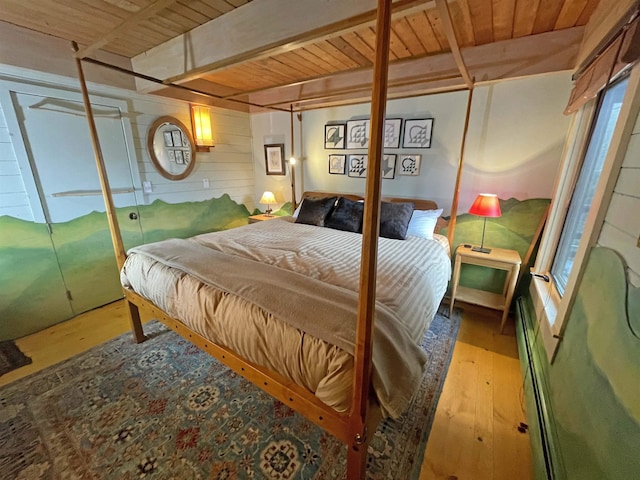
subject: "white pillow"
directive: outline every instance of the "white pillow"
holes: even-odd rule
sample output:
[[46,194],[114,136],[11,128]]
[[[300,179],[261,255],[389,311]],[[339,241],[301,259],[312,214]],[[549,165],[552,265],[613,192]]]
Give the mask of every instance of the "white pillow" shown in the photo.
[[301,209],[302,204],[304,200],[302,200],[298,205],[297,207],[293,213],[293,218],[297,218]]
[[437,222],[443,211],[443,209],[438,209],[436,210],[414,210],[407,229],[407,236],[411,235],[423,238],[433,239],[433,235]]

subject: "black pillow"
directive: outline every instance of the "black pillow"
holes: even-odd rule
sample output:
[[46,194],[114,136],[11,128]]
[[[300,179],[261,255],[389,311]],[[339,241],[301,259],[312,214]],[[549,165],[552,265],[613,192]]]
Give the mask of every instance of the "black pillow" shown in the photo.
[[408,227],[414,208],[414,204],[409,202],[399,202],[395,203],[387,202],[382,202],[380,216],[380,229],[379,236],[388,238],[405,240]]
[[334,206],[337,196],[329,197],[317,199],[305,198],[303,202],[299,213],[295,223],[300,223],[320,226],[324,226],[326,217],[328,216]]
[[340,197],[335,208],[327,218],[325,221],[325,226],[334,229],[358,233],[362,232],[363,213],[364,209],[364,203],[351,200],[344,197]]

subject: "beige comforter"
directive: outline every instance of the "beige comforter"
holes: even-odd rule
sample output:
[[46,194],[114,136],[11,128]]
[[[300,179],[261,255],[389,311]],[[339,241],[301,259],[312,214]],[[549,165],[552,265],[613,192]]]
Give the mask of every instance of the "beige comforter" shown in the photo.
[[[231,230],[198,236],[188,240],[172,240],[132,249],[122,272],[123,285],[136,291],[200,334],[230,348],[249,360],[275,370],[315,393],[321,400],[340,411],[348,409],[351,391],[352,359],[361,239],[361,235],[294,223],[285,218]],[[410,237],[404,241],[380,239],[379,250],[376,326],[374,349],[374,388],[385,413],[394,416],[401,414],[421,378],[424,355],[418,345],[445,291],[450,272],[450,264],[446,250],[439,242]]]

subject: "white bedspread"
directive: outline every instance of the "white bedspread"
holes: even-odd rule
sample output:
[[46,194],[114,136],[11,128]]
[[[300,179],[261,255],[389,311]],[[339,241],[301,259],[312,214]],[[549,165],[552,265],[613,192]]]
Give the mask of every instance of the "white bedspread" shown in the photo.
[[[180,270],[166,266],[144,254],[132,251],[122,271],[123,286],[134,290],[200,334],[232,349],[252,362],[263,364],[311,390],[322,400],[341,412],[349,407],[353,359],[350,354],[318,337],[327,338],[321,334],[313,337],[300,331],[296,322],[287,322],[284,314],[274,316],[268,309],[259,308],[240,296],[222,291],[209,283],[205,284]],[[289,217],[231,230],[193,237],[190,241],[199,244],[202,250],[211,249],[243,258],[243,269],[265,264],[290,271],[355,292],[358,288],[361,235],[324,228],[292,223]],[[421,340],[444,294],[450,274],[450,260],[440,238],[436,241],[410,237],[404,241],[380,238],[379,245],[377,299],[401,319],[403,335],[417,343]],[[403,387],[374,379],[374,385],[385,413],[394,416],[400,415],[420,377],[414,373],[404,379]],[[296,297],[296,285],[291,285],[289,289],[281,287],[271,293],[275,296],[284,295]],[[418,374],[424,361],[419,351],[413,351],[413,360],[418,366]],[[321,324],[323,312],[313,312]],[[398,381],[404,377],[398,370]],[[387,370],[393,371],[393,366],[386,365]]]

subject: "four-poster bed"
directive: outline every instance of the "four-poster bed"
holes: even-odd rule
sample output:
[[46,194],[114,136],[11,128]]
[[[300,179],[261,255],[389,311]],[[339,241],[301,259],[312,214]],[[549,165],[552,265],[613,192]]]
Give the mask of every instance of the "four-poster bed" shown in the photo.
[[[379,0],[371,113],[371,128],[369,152],[369,171],[375,174],[367,175],[362,229],[359,279],[355,294],[357,301],[354,314],[356,318],[353,346],[350,356],[353,365],[349,372],[351,378],[348,401],[340,400],[340,409],[333,408],[287,376],[247,360],[231,348],[215,343],[204,335],[202,329],[193,325],[189,327],[131,288],[124,289],[135,340],[139,342],[144,340],[139,311],[145,310],[177,332],[273,396],[331,433],[347,445],[347,477],[351,479],[364,478],[368,443],[383,413],[400,413],[382,401],[382,395],[372,394],[372,382],[379,384],[379,366],[372,365],[377,353],[373,352],[375,320],[381,316],[376,299],[379,243],[384,249],[384,242],[379,237],[381,214],[381,160],[383,152],[383,132],[385,113],[391,13],[391,0]],[[111,231],[118,266],[122,269],[127,259],[121,237],[91,110],[80,58],[76,58],[77,66]],[[448,272],[433,295],[436,308],[444,293],[448,279]],[[266,229],[272,227],[269,221],[246,228]],[[426,202],[421,206],[418,200],[416,208],[435,209],[435,204]],[[449,268],[448,254],[439,246]],[[429,322],[435,313],[430,305]],[[295,203],[295,183],[292,183],[293,199]],[[428,323],[416,329],[424,331]],[[128,280],[125,275],[124,283],[129,286]]]

